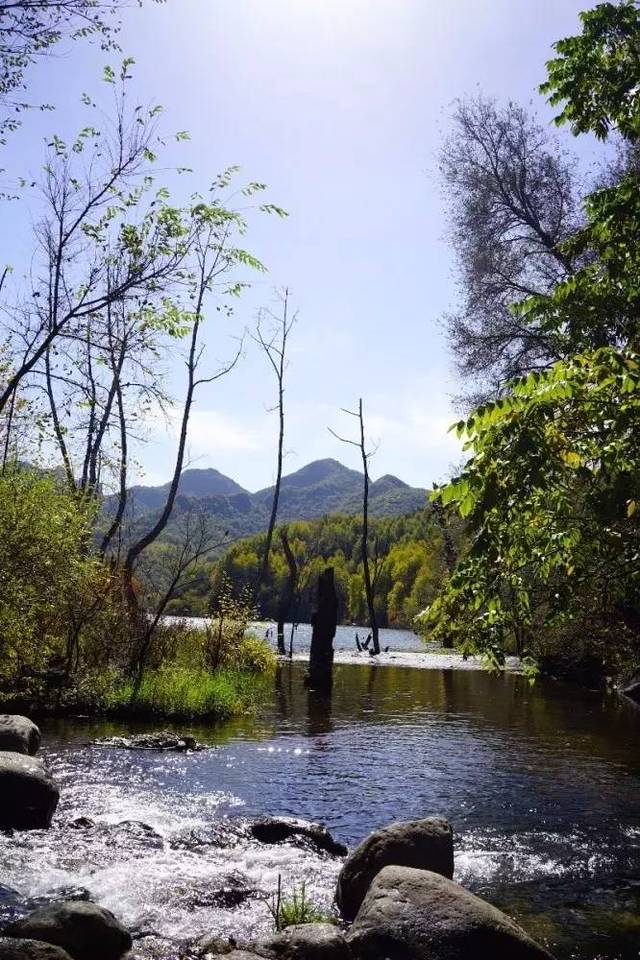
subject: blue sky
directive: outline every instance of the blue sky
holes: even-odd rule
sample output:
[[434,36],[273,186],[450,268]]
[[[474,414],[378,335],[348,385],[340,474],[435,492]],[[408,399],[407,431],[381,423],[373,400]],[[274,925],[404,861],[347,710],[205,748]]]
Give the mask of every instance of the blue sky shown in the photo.
[[[162,7],[150,3],[126,13],[120,44],[137,61],[134,69],[136,98],[163,103],[167,128],[190,131],[191,139],[181,150],[180,161],[194,168],[194,185],[205,185],[228,164],[241,164],[245,178],[267,182],[271,198],[290,212],[288,221],[266,220],[253,224],[246,244],[270,269],[236,307],[236,330],[252,323],[258,307],[273,304],[274,288],[289,285],[300,318],[292,336],[287,385],[287,473],[318,457],[334,457],[356,467],[357,452],[336,442],[326,427],[343,431],[351,426],[339,411],[364,398],[369,434],[380,445],[371,469],[375,476],[390,472],[423,487],[444,478],[460,458],[459,446],[446,429],[455,415],[450,398],[457,390],[440,318],[456,301],[451,254],[444,239],[445,209],[437,175],[436,153],[447,129],[451,100],[479,90],[503,100],[533,101],[545,120],[551,116],[536,93],[553,40],[575,32],[581,0],[259,0],[170,0]],[[274,473],[276,418],[270,411],[275,387],[264,357],[250,344],[241,365],[226,379],[203,389],[198,398],[189,445],[190,465],[219,468],[251,490],[270,484]],[[32,76],[32,93],[56,104],[56,114],[32,114],[12,141],[10,167],[36,172],[42,160],[44,136],[54,130],[71,131],[82,121],[79,93],[96,88],[107,56],[95,47],[75,45],[59,58],[37,67]],[[137,452],[143,483],[169,479],[172,433],[158,422]],[[30,220],[23,203],[1,211],[5,224],[0,255],[18,265],[28,257]],[[232,352],[229,330],[218,330],[214,320],[207,329],[207,346],[212,359]],[[590,144],[575,143],[587,162]],[[177,389],[180,366],[176,360],[172,380]]]

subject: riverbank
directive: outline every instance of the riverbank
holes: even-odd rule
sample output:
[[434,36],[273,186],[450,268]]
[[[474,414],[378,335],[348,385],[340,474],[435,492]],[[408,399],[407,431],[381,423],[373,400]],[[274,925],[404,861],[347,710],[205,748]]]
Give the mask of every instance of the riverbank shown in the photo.
[[109,671],[85,675],[68,687],[33,686],[29,689],[0,691],[0,711],[35,716],[67,717],[80,716],[99,719],[140,720],[193,720],[224,721],[250,713],[270,691],[273,673],[270,668],[261,673],[244,670],[221,669],[214,672],[176,667],[164,667],[147,671],[137,692],[132,680]]

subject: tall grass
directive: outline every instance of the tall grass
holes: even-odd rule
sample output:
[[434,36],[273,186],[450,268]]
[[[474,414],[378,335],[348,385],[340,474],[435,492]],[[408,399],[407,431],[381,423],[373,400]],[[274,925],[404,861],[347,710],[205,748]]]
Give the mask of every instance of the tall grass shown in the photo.
[[302,882],[300,889],[294,886],[290,896],[283,895],[281,875],[279,873],[277,891],[270,898],[266,899],[266,904],[273,919],[276,931],[281,932],[290,926],[307,924],[322,923],[335,924],[336,918],[332,915],[321,912],[308,898],[305,881]]
[[226,719],[249,712],[264,692],[269,679],[243,671],[223,669],[212,672],[168,665],[147,671],[135,696],[133,681],[123,681],[106,695],[105,707],[107,713],[178,718],[209,717],[219,719]]

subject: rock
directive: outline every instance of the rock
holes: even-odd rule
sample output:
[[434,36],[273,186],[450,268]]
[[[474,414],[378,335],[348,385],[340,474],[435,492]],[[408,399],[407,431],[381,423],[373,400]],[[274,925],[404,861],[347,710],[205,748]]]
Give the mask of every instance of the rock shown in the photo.
[[230,909],[238,906],[250,900],[263,899],[265,894],[250,884],[249,878],[237,873],[234,873],[217,878],[214,884],[209,877],[201,880],[190,880],[183,888],[179,885],[173,887],[172,898],[172,903],[190,911],[202,907],[219,907],[225,909]]
[[197,850],[203,847],[209,847],[222,848],[233,847],[246,840],[248,829],[247,822],[240,818],[231,818],[218,820],[199,827],[186,830],[182,833],[170,836],[166,842],[171,849],[178,849]]
[[162,731],[157,733],[139,734],[128,737],[114,737],[100,738],[92,741],[92,745],[134,750],[139,749],[182,752],[206,749],[193,736],[174,733],[170,731]]
[[81,816],[69,822],[68,826],[73,829],[90,829],[95,826],[95,822],[90,818],[83,816]]
[[[217,954],[219,955],[223,955],[229,959],[227,960],[259,960],[256,954],[242,949],[234,949],[229,952],[224,954]],[[207,953],[203,955],[203,960],[208,960],[208,956],[214,957],[217,955]]]
[[161,849],[164,845],[164,838],[151,826],[141,821],[127,820],[114,825],[100,825],[106,836],[105,843],[109,846],[126,846],[130,849],[137,847],[152,849]]
[[69,954],[59,947],[40,941],[24,939],[0,938],[0,960],[71,960]]
[[73,960],[118,960],[132,945],[131,936],[110,911],[91,903],[68,901],[48,905],[37,910],[6,928],[6,933],[13,937],[42,940],[63,948]]
[[348,849],[342,844],[335,840],[324,826],[318,823],[311,823],[291,818],[276,818],[264,817],[251,823],[249,829],[250,834],[260,842],[267,844],[276,844],[289,840],[301,840],[313,846],[317,849],[327,852],[334,856],[345,856]]
[[11,752],[0,752],[0,829],[35,829],[49,827],[59,798],[59,790],[43,765],[42,761],[33,757]]
[[224,957],[230,960],[262,960],[257,954],[249,950],[232,946],[227,942],[217,938],[213,938],[204,945],[201,950],[196,949],[195,954],[192,949],[186,954],[182,954],[182,960],[191,960],[195,957],[199,960],[214,960],[219,957]]
[[502,912],[440,874],[406,867],[389,866],[382,869],[373,882],[347,935],[347,941],[358,960],[457,960],[486,957],[492,960],[550,960],[550,954],[537,944],[516,924]]
[[267,941],[264,941],[254,949],[260,954],[274,957],[278,960],[351,960],[351,953],[343,934],[336,926],[329,923],[295,925],[287,928]]
[[37,753],[41,740],[40,730],[33,722],[24,716],[16,715],[0,714],[0,751],[14,752],[33,756]]
[[336,901],[342,916],[347,920],[353,920],[374,878],[384,866],[403,866],[433,871],[449,878],[453,878],[453,835],[451,826],[446,819],[438,817],[419,820],[398,822],[371,833],[349,856],[338,878]]
[[226,939],[219,937],[212,937],[207,935],[201,938],[188,952],[185,956],[201,958],[223,956],[227,955],[234,952],[242,952],[237,950],[237,942],[233,939]]
[[77,901],[88,902],[92,899],[90,893],[86,888],[80,887],[68,886],[51,890],[40,896],[28,898],[26,902],[27,909],[24,913],[29,913],[43,906],[47,906],[53,902],[66,901]]
[[9,923],[24,915],[28,910],[27,900],[22,894],[10,887],[0,884],[0,932],[8,922]]

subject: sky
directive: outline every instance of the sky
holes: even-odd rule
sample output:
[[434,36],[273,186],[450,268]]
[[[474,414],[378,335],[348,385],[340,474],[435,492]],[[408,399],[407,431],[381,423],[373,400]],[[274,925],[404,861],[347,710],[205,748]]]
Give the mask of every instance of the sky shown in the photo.
[[[206,327],[207,361],[212,367],[235,351],[233,336],[254,324],[258,309],[277,305],[276,291],[287,285],[298,319],[291,335],[285,399],[287,419],[285,473],[316,459],[332,457],[357,468],[357,450],[339,443],[327,428],[348,434],[354,423],[341,412],[363,398],[368,437],[378,447],[370,469],[374,477],[391,472],[414,486],[429,486],[446,478],[461,460],[460,446],[448,429],[456,414],[451,398],[461,391],[449,354],[441,316],[457,304],[453,256],[446,242],[446,203],[438,180],[437,155],[447,131],[453,99],[480,91],[504,101],[532,102],[546,123],[553,116],[537,93],[554,40],[577,32],[577,15],[585,0],[305,0],[169,0],[160,6],[147,2],[125,13],[120,44],[135,60],[133,88],[138,101],[162,103],[166,129],[189,131],[190,141],[180,146],[179,162],[193,169],[192,185],[205,187],[224,167],[239,163],[242,178],[268,183],[267,198],[288,210],[287,220],[249,215],[250,229],[244,243],[268,268],[236,306],[233,330],[211,317]],[[188,460],[191,467],[215,467],[252,491],[269,485],[274,479],[277,419],[272,411],[276,385],[265,357],[249,339],[240,365],[226,378],[202,389],[190,425]],[[94,46],[76,43],[31,72],[29,93],[56,105],[55,113],[31,113],[11,142],[11,166],[37,175],[51,131],[71,132],[84,122],[79,93],[98,89],[104,63],[117,61]],[[151,422],[147,440],[136,450],[140,482],[157,484],[170,478],[175,435],[171,423]],[[4,205],[0,257],[19,265],[28,262],[31,222],[26,204]],[[177,356],[168,371],[171,388],[179,394],[183,365]],[[571,143],[588,160],[589,144]]]

